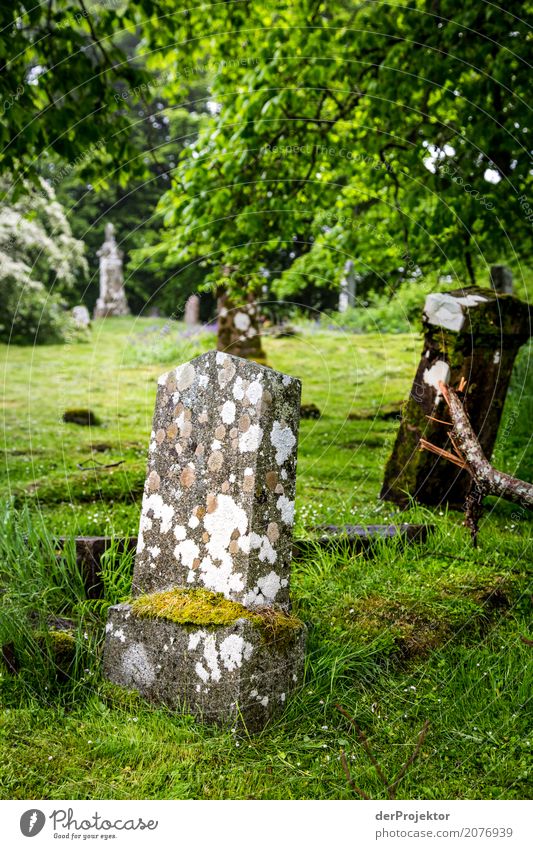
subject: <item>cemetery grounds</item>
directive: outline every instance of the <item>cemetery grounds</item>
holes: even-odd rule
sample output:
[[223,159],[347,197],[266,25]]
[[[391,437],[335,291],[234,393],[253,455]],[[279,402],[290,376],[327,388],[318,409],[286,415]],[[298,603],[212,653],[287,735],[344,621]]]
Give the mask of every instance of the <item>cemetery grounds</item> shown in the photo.
[[[112,548],[103,564],[104,599],[88,599],[70,545],[58,561],[53,538],[72,535],[136,535],[158,374],[216,346],[214,334],[185,339],[180,325],[156,319],[123,318],[95,322],[90,340],[32,349],[1,346],[4,365],[4,415],[0,557],[1,606],[0,643],[14,644],[22,661],[18,676],[1,669],[0,790],[1,798],[116,799],[344,799],[357,797],[347,780],[341,757],[350,768],[353,781],[369,798],[386,798],[383,783],[340,705],[360,726],[385,777],[397,777],[426,721],[431,725],[417,758],[396,789],[399,799],[521,799],[531,796],[532,733],[531,520],[519,507],[489,499],[481,523],[479,547],[473,550],[459,512],[413,506],[403,514],[377,498],[398,425],[399,405],[409,392],[422,344],[419,334],[352,334],[301,323],[296,337],[264,340],[269,365],[303,380],[303,404],[317,404],[322,417],[300,422],[295,538],[311,537],[317,524],[423,522],[434,527],[425,544],[376,543],[371,556],[317,548],[293,563],[292,592],[294,612],[309,625],[305,681],[280,717],[258,735],[235,734],[150,705],[101,678],[101,656],[107,607],[130,596],[132,559]],[[533,416],[532,348],[524,345],[516,365],[493,458],[495,467],[532,481],[533,457],[528,452]],[[54,619],[74,620],[76,631],[68,648],[39,629]],[[64,410],[90,407],[101,424],[85,427],[61,422]],[[75,651],[66,668],[61,652]]]

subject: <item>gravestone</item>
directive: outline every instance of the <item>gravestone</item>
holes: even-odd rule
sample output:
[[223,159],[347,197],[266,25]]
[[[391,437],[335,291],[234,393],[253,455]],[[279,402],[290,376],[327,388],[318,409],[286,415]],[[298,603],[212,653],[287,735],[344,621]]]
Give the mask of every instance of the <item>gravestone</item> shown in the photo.
[[200,314],[200,299],[196,294],[191,294],[188,298],[185,305],[184,319],[187,326],[194,327],[199,324]]
[[512,271],[507,267],[503,265],[492,265],[490,271],[490,282],[494,290],[502,294],[513,294],[513,278]]
[[80,329],[86,329],[90,327],[91,323],[90,315],[88,310],[86,306],[82,305],[78,305],[72,308],[71,313],[73,321],[76,327]]
[[338,311],[343,314],[347,309],[355,306],[356,288],[356,276],[354,270],[354,264],[352,260],[347,260],[344,267],[344,274],[341,280],[339,298]]
[[114,227],[112,223],[107,223],[105,229],[105,241],[97,254],[99,258],[100,284],[100,291],[94,312],[94,317],[119,316],[129,315],[130,311],[127,303],[123,278],[123,253],[118,247],[114,233]]
[[516,354],[531,332],[531,318],[528,306],[516,298],[487,289],[469,287],[449,292],[429,294],[425,303],[423,321],[425,331],[424,348],[409,398],[403,406],[400,427],[392,454],[386,466],[381,498],[406,506],[411,496],[421,503],[429,505],[447,503],[462,509],[470,486],[470,475],[447,461],[419,448],[419,441],[421,437],[446,450],[453,450],[448,438],[448,427],[427,417],[450,421],[439,387],[439,381],[457,387],[463,377],[466,382],[465,406],[475,432],[486,455],[489,460],[495,441]]
[[148,698],[176,708],[182,706],[208,721],[244,723],[250,731],[262,727],[300,680],[304,654],[305,626],[288,613],[300,392],[299,380],[222,352],[209,352],[159,378],[133,581],[133,603],[110,608],[104,662],[105,673],[115,683],[138,690]]
[[266,362],[266,356],[262,347],[259,322],[260,315],[258,306],[252,295],[238,306],[233,303],[226,292],[219,293],[217,305],[217,321],[218,325],[217,342],[218,350],[246,359],[250,359],[263,364]]

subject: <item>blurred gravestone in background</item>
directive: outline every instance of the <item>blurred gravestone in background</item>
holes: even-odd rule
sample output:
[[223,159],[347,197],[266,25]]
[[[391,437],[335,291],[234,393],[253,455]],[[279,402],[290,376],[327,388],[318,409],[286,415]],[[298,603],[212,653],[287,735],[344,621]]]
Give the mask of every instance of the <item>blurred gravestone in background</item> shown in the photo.
[[105,230],[105,240],[101,248],[98,252],[100,273],[100,294],[95,306],[94,317],[119,316],[129,315],[130,311],[127,303],[123,278],[123,254],[117,245],[114,232],[114,227],[112,223],[107,223]]

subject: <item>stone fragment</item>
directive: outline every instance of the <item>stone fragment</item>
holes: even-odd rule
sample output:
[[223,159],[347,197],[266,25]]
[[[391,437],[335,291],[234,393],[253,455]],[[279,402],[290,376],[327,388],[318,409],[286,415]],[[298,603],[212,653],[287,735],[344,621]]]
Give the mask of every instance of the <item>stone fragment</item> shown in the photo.
[[448,421],[439,385],[441,381],[458,387],[462,377],[466,382],[465,406],[474,430],[488,459],[494,446],[514,361],[519,348],[530,336],[531,322],[529,307],[514,297],[498,294],[494,290],[469,287],[450,292],[429,294],[426,300],[423,317],[425,336],[421,359],[408,401],[403,405],[400,426],[394,449],[386,467],[381,497],[403,506],[408,505],[410,495],[423,504],[436,505],[446,502],[462,510],[470,484],[470,475],[433,454],[418,449],[421,437],[444,449],[451,450],[447,427],[427,417]]
[[513,294],[513,275],[511,270],[507,266],[501,265],[493,265],[490,269],[490,281],[491,285],[496,292],[503,294]]

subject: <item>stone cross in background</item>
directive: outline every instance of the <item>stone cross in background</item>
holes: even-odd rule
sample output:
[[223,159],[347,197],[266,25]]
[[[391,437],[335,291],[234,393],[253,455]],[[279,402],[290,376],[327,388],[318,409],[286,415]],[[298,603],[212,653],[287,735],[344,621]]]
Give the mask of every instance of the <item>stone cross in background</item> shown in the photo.
[[[288,615],[299,410],[301,385],[297,379],[221,352],[209,352],[159,378],[133,583],[134,602],[110,609],[105,657],[105,671],[111,680],[173,706],[186,704],[194,714],[226,723],[240,716],[249,729],[262,727],[300,678],[306,628]],[[235,611],[228,624],[211,625],[208,615],[193,628],[188,620],[138,616],[139,604],[155,610],[174,592],[180,602],[193,603],[199,598]],[[260,619],[282,625],[283,638],[267,639],[259,624]]]
[[498,295],[494,290],[470,287],[445,293],[429,294],[425,303],[423,320],[425,331],[423,352],[410,395],[402,410],[402,418],[394,449],[386,467],[381,497],[403,506],[407,506],[410,495],[421,503],[429,505],[445,503],[462,508],[470,485],[470,475],[431,453],[419,450],[419,439],[423,437],[437,446],[451,450],[448,440],[448,428],[426,417],[448,420],[439,387],[440,380],[457,388],[462,377],[466,382],[466,409],[475,432],[488,459],[494,446],[514,361],[519,348],[531,336],[531,318],[528,306],[516,298]]
[[341,313],[346,312],[348,308],[355,306],[356,290],[356,276],[354,270],[354,264],[352,260],[347,260],[344,267],[344,275],[341,280],[339,298],[338,311]]
[[114,227],[112,223],[107,223],[105,229],[105,240],[101,248],[98,252],[100,272],[100,291],[94,312],[94,318],[110,316],[122,316],[130,313],[125,294],[123,278],[123,252],[118,248],[114,233]]
[[188,298],[185,305],[184,318],[185,324],[189,327],[195,327],[199,324],[200,318],[200,298],[195,294],[191,294]]
[[507,267],[503,265],[492,265],[490,271],[490,279],[491,285],[496,292],[503,294],[513,294],[513,278],[512,271]]

